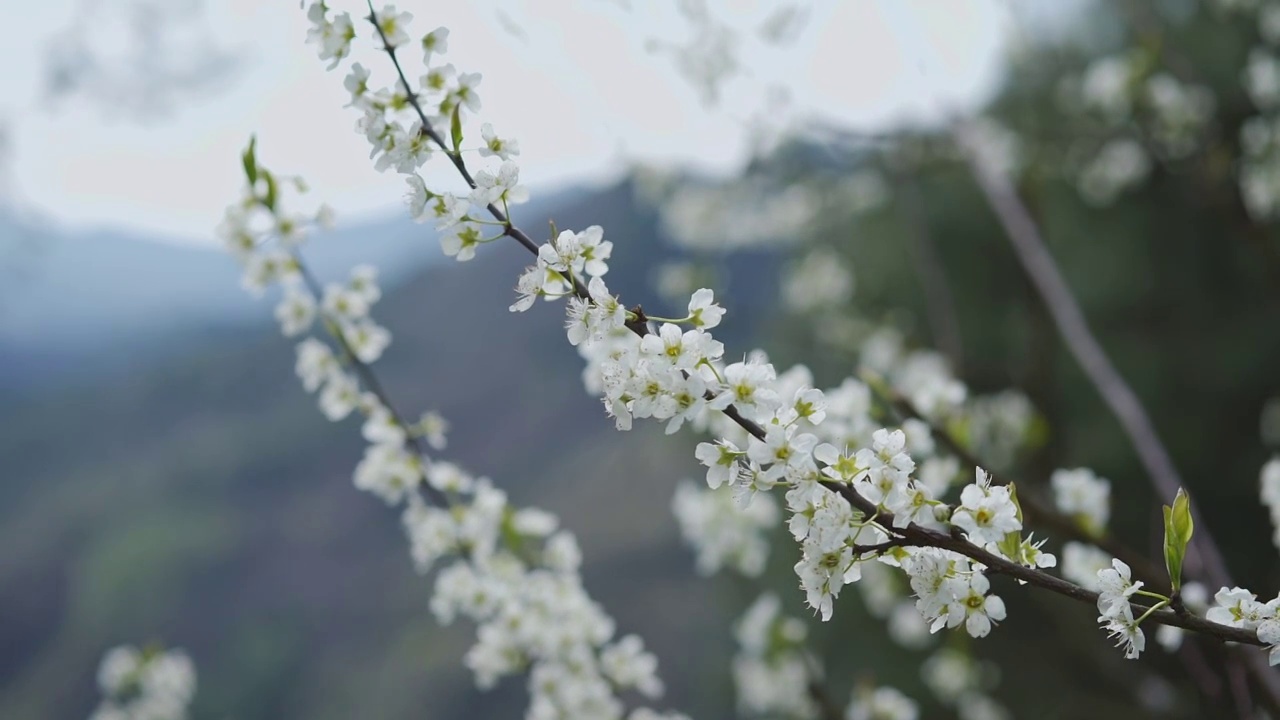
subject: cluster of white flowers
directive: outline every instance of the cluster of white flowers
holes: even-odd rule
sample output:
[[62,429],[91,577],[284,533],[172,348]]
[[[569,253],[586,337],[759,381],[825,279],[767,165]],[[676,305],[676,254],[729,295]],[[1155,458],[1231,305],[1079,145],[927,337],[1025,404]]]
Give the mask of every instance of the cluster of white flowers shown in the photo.
[[1280,61],[1265,48],[1255,48],[1250,52],[1247,63],[1242,73],[1242,83],[1253,102],[1261,110],[1272,110],[1280,105]]
[[1242,124],[1240,131],[1241,158],[1237,170],[1237,178],[1245,205],[1251,216],[1258,221],[1271,221],[1280,215],[1280,101],[1280,20],[1280,7],[1272,3],[1254,3],[1238,11],[1242,14],[1255,14],[1261,43],[1250,50],[1245,66],[1240,71],[1241,83],[1259,113]]
[[1098,620],[1117,642],[1117,647],[1123,647],[1126,658],[1136,659],[1145,647],[1145,636],[1134,617],[1129,598],[1143,586],[1142,582],[1132,580],[1131,571],[1128,565],[1117,559],[1113,559],[1111,568],[1101,569],[1097,574],[1099,595],[1097,605],[1100,614]]
[[1257,601],[1256,595],[1245,589],[1238,587],[1224,588],[1215,593],[1213,606],[1208,609],[1206,616],[1208,620],[1224,625],[1255,631],[1259,641],[1269,646],[1269,661],[1272,666],[1280,665],[1280,596],[1265,603]]
[[1271,220],[1280,214],[1280,165],[1277,161],[1280,157],[1280,116],[1270,114],[1255,116],[1241,126],[1241,145],[1243,151],[1239,171],[1239,183],[1243,199],[1250,214],[1257,220]]
[[818,717],[818,709],[809,688],[818,669],[816,659],[810,656],[804,647],[808,629],[796,618],[782,616],[779,597],[768,593],[759,597],[738,622],[735,634],[740,649],[733,661],[733,674],[739,711],[744,716],[791,718],[805,720]]
[[966,425],[966,435],[976,456],[983,458],[984,463],[993,468],[1007,468],[1013,465],[1020,451],[1024,449],[1030,439],[1030,432],[1037,417],[1037,412],[1027,396],[1016,389],[1005,389],[993,394],[972,396],[964,407],[963,418]]
[[697,550],[697,569],[704,575],[714,574],[726,566],[747,577],[757,577],[763,572],[768,557],[769,545],[766,533],[777,526],[780,516],[777,506],[770,496],[763,496],[745,508],[737,508],[730,495],[702,489],[687,480],[679,485],[673,499],[673,511],[686,541]]
[[[1124,651],[1126,658],[1136,659],[1145,648],[1146,638],[1140,626],[1146,615],[1134,618],[1131,598],[1137,593],[1159,598],[1163,596],[1142,590],[1143,582],[1133,580],[1131,570],[1127,564],[1118,559],[1111,559],[1108,565],[1097,569],[1092,583],[1080,582],[1099,593],[1097,604],[1100,614],[1098,621]],[[1192,612],[1207,616],[1209,620],[1225,624],[1224,616],[1207,609],[1207,590],[1200,583],[1188,582],[1180,588],[1179,594],[1186,608]],[[1185,632],[1179,628],[1163,625],[1157,629],[1156,640],[1165,651],[1172,652],[1180,647]],[[1068,546],[1064,563],[1079,563],[1078,572],[1085,572],[1085,566],[1105,562],[1105,554],[1092,554],[1084,558],[1069,558],[1074,553],[1078,553],[1079,549]],[[1168,604],[1166,600],[1160,600],[1148,612],[1152,612]],[[1225,588],[1218,595],[1229,592]],[[1245,592],[1236,587],[1235,592]]]
[[884,686],[856,691],[845,713],[846,720],[916,720],[921,715],[918,704],[895,688]]
[[657,200],[664,235],[680,245],[693,250],[721,252],[728,250],[791,244],[820,212],[822,199],[816,189],[800,184],[778,189],[762,179],[751,178],[727,184],[682,184],[678,191]]
[[[501,677],[529,671],[530,704],[527,718],[622,718],[625,712],[617,692],[632,689],[651,699],[662,695],[663,686],[656,674],[656,660],[635,634],[615,639],[615,622],[587,595],[577,571],[581,556],[572,535],[560,531],[547,539],[544,534],[554,527],[554,518],[524,517],[529,511],[510,512],[497,503],[501,501],[490,488],[488,494],[500,520],[492,523],[491,545],[504,527],[524,539],[527,547],[519,553],[503,549],[482,560],[467,556],[442,569],[437,578],[430,608],[443,625],[462,615],[476,623],[478,641],[464,658],[481,688],[492,688]],[[450,527],[449,511],[415,504],[406,513],[405,522],[414,541],[415,556],[421,563],[423,555],[440,551],[441,537],[466,528]],[[427,535],[433,547],[424,548],[422,537]],[[518,554],[537,559],[528,565]]]
[[[1092,62],[1079,77],[1065,79],[1059,91],[1059,102],[1069,111],[1083,109],[1109,129],[1121,133],[1089,151],[1089,157],[1081,165],[1078,180],[1079,190],[1086,200],[1097,205],[1110,205],[1121,193],[1142,183],[1151,172],[1151,153],[1166,162],[1186,158],[1200,146],[1204,132],[1211,122],[1216,103],[1213,93],[1205,86],[1187,84],[1164,72],[1152,72],[1144,58],[1138,53],[1125,53],[1100,58]],[[1142,134],[1138,139],[1127,134],[1134,128]]]
[[1081,527],[1091,534],[1099,534],[1106,528],[1110,513],[1110,483],[1106,480],[1098,477],[1093,471],[1085,468],[1071,470],[1061,469],[1053,471],[1050,480],[1057,509],[1076,520]]
[[[408,189],[405,199],[413,218],[419,222],[434,221],[444,253],[463,261],[473,258],[478,246],[503,236],[500,229],[494,234],[486,234],[486,227],[500,224],[469,215],[473,207],[482,210],[508,206],[528,199],[524,188],[518,185],[519,169],[512,159],[520,153],[517,140],[500,137],[488,122],[479,129],[484,144],[477,148],[480,157],[501,160],[500,167],[478,170],[467,193],[435,192],[428,188],[418,171],[437,151],[457,156],[461,151],[465,113],[476,113],[482,105],[477,89],[482,79],[479,73],[461,73],[451,64],[438,62],[448,49],[448,28],[437,28],[420,39],[424,71],[411,88],[398,80],[390,87],[371,86],[372,70],[353,62],[343,83],[350,96],[349,106],[362,113],[356,127],[371,146],[370,156],[379,171],[392,169],[405,176]],[[408,27],[413,15],[388,6],[376,14],[375,42],[395,51],[410,45]],[[450,148],[443,146],[447,135],[455,144]],[[327,21],[322,14],[317,21],[319,28]]]
[[1280,549],[1280,457],[1269,460],[1260,471],[1260,495],[1263,505],[1268,508],[1273,526],[1273,544]]
[[315,2],[308,9],[308,19],[311,24],[307,38],[308,42],[317,45],[320,59],[331,61],[330,70],[349,55],[352,41],[355,37],[355,29],[349,13],[336,13],[331,19],[328,12],[329,8],[324,2]]
[[985,692],[998,676],[997,670],[978,661],[961,651],[953,648],[942,648],[928,658],[922,666],[921,674],[925,683],[942,704],[954,708],[960,720],[1011,720],[1011,713]]
[[1090,203],[1100,206],[1110,205],[1119,195],[1145,181],[1151,170],[1150,158],[1139,142],[1130,138],[1117,138],[1109,141],[1082,167],[1078,181],[1081,195]]
[[[651,699],[663,693],[654,658],[637,636],[616,637],[614,622],[586,592],[579,574],[581,555],[574,537],[548,512],[510,507],[505,494],[485,478],[474,478],[457,466],[428,456],[425,448],[443,449],[447,422],[433,412],[406,424],[382,395],[370,368],[390,342],[390,333],[372,321],[370,312],[381,296],[374,267],[357,266],[347,282],[321,287],[304,266],[296,248],[312,218],[286,215],[277,178],[257,163],[252,146],[244,158],[249,185],[242,200],[229,208],[221,232],[245,268],[246,286],[260,293],[273,284],[281,284],[283,297],[276,311],[284,335],[291,337],[314,331],[318,317],[336,349],[314,336],[299,343],[297,373],[308,392],[318,392],[320,408],[329,419],[339,421],[358,411],[363,418],[362,434],[370,444],[354,473],[354,485],[400,508],[414,563],[424,573],[441,564],[430,607],[442,624],[462,616],[477,624],[477,641],[464,660],[481,687],[490,687],[505,675],[529,673],[529,718],[623,718],[627,711],[618,694],[634,690]],[[389,157],[388,166],[406,167],[426,155],[417,129],[406,133],[388,123],[378,132],[380,159]],[[388,94],[367,89],[367,74],[356,66],[348,86],[358,107],[388,110],[398,102]],[[493,175],[477,174],[477,184],[491,194],[470,199],[480,204],[507,200],[515,181],[503,170]],[[377,15],[378,26],[392,45],[406,44],[409,15],[388,8]],[[475,106],[474,79],[450,88],[451,102]],[[444,51],[448,33],[437,29],[421,43],[427,56]],[[514,146],[487,133],[489,150],[496,155],[510,153]],[[631,718],[679,718],[640,708]],[[312,22],[327,23],[326,12],[312,7]],[[464,202],[433,196],[442,206]],[[464,243],[453,252],[461,258],[468,246]],[[318,25],[312,37],[327,37]]]
[[109,650],[102,659],[98,673],[98,683],[104,698],[91,716],[91,720],[185,720],[196,689],[196,675],[194,665],[186,654],[178,650],[140,649],[129,646],[121,646]]
[[[1031,567],[1053,566],[1055,559],[1021,536],[1020,514],[1008,488],[992,485],[980,470],[977,482],[966,488],[956,513],[936,498],[930,486],[911,477],[917,467],[907,450],[907,434],[902,430],[876,429],[868,439],[864,433],[876,426],[866,417],[850,417],[848,411],[867,412],[866,388],[851,380],[833,392],[851,395],[852,403],[833,404],[824,392],[813,387],[810,371],[800,366],[779,374],[759,351],[739,362],[722,363],[723,347],[711,334],[723,315],[710,290],[700,289],[690,297],[685,318],[664,319],[653,334],[609,292],[602,278],[608,266],[601,257],[592,268],[582,249],[600,245],[597,228],[582,233],[564,232],[540,247],[537,262],[521,275],[514,312],[528,309],[536,297],[568,297],[567,336],[588,361],[587,388],[600,394],[619,429],[629,429],[637,418],[662,420],[670,433],[687,423],[720,437],[717,442],[700,444],[695,455],[708,468],[707,481],[713,490],[727,484],[741,505],[748,506],[758,493],[785,487],[790,531],[804,553],[795,568],[809,605],[827,620],[843,585],[859,580],[861,562],[877,556],[912,575],[937,575],[917,605],[934,628],[965,626],[973,636],[984,636],[1005,615],[1002,601],[987,594],[989,585],[981,567],[956,554],[932,548],[899,548],[901,553],[880,555],[893,530],[865,515],[824,483],[847,485],[900,529],[911,523],[940,530],[952,524],[966,532],[974,543]],[[916,355],[898,373],[926,414],[941,414],[963,401],[965,390],[933,356]],[[572,290],[587,275],[590,279],[585,297]],[[748,433],[725,413],[730,411],[755,431]],[[843,409],[827,427],[828,407]],[[928,431],[916,431],[919,441],[931,443]]]
[[[957,414],[968,395],[968,389],[951,371],[948,361],[939,353],[927,350],[919,350],[894,355],[890,361],[888,367],[883,367],[886,360],[872,358],[874,346],[863,351],[867,366],[876,371],[884,373],[895,390],[902,394],[923,417],[930,419],[939,419]],[[878,351],[887,354],[888,347]]]
[[845,266],[843,262],[832,250],[819,249],[810,252],[788,270],[783,280],[781,296],[784,307],[793,312],[799,313],[828,308],[840,309],[851,299],[854,288],[854,276]]
[[1061,573],[1064,578],[1089,590],[1098,591],[1098,573],[1111,566],[1112,557],[1104,551],[1093,545],[1074,541],[1069,541],[1063,545]]

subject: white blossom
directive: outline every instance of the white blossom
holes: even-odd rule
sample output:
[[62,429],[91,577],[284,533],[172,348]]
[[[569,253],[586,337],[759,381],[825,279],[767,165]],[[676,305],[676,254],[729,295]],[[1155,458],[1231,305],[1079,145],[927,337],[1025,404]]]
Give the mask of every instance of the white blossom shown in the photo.
[[1089,532],[1101,532],[1106,528],[1110,512],[1110,483],[1094,474],[1091,470],[1084,468],[1070,470],[1059,469],[1052,473],[1050,480],[1057,509],[1066,514],[1075,517]]
[[962,489],[961,502],[952,515],[951,522],[965,532],[973,542],[980,544],[994,544],[1002,541],[1007,533],[1020,531],[1022,526],[1017,517],[1017,510],[1007,487],[991,485],[989,476],[980,467],[976,471],[977,481]]
[[870,691],[856,692],[845,712],[845,720],[916,720],[920,717],[919,705],[901,692],[891,687],[882,686]]
[[1132,580],[1130,566],[1118,559],[1113,559],[1111,568],[1103,569],[1097,572],[1099,596],[1097,602],[1098,610],[1102,617],[1108,618],[1117,616],[1129,608],[1129,598],[1143,586],[1142,582]]
[[705,575],[714,574],[724,567],[728,567],[748,577],[757,577],[763,572],[769,552],[768,532],[778,524],[780,518],[776,502],[765,496],[744,509],[737,507],[728,493],[699,489],[691,483],[685,481],[677,487],[672,507],[683,537],[696,551],[698,571]]
[[483,157],[491,157],[495,156],[504,161],[509,160],[514,156],[519,154],[519,144],[517,140],[499,138],[490,123],[483,123],[481,131],[484,144],[479,150],[479,154]]

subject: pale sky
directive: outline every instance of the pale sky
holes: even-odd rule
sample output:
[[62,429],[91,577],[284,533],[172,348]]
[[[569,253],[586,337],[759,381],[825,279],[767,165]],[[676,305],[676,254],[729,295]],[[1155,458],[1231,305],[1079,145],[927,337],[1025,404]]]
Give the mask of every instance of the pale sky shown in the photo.
[[[410,30],[416,37],[442,24],[451,29],[448,60],[461,70],[482,72],[480,119],[521,142],[522,180],[534,188],[609,177],[631,161],[672,162],[713,170],[731,170],[745,159],[752,144],[747,119],[770,100],[768,88],[785,85],[792,97],[791,117],[814,117],[868,131],[906,120],[920,120],[979,100],[995,81],[1011,21],[1001,0],[829,0],[798,4],[810,8],[807,21],[789,46],[775,47],[759,41],[754,31],[784,3],[743,0],[707,0],[714,16],[742,31],[745,76],[729,81],[721,105],[708,110],[695,89],[675,72],[671,56],[646,49],[654,42],[678,44],[690,38],[690,25],[676,10],[677,0],[494,0],[446,3],[408,0],[398,5],[416,15]],[[327,72],[305,41],[306,19],[294,0],[210,0],[202,28],[239,53],[244,66],[225,85],[195,97],[184,97],[170,114],[143,122],[76,98],[52,110],[42,108],[38,95],[44,50],[84,3],[73,0],[43,0],[39,3],[0,3],[0,26],[9,28],[0,59],[12,71],[0,78],[0,110],[9,138],[8,190],[19,206],[64,225],[135,228],[197,242],[212,242],[212,229],[240,183],[239,152],[252,132],[257,134],[263,162],[279,173],[302,175],[342,219],[396,208],[405,187],[399,176],[373,171],[364,139],[355,134],[339,71]],[[94,22],[110,51],[112,6],[126,0],[97,0],[102,14]],[[391,79],[384,55],[357,53],[377,81]],[[331,7],[359,16],[364,5],[350,0],[330,0]],[[368,23],[358,23],[359,44],[371,49]],[[412,78],[420,74],[420,53],[408,53]],[[442,172],[439,183],[457,182]]]

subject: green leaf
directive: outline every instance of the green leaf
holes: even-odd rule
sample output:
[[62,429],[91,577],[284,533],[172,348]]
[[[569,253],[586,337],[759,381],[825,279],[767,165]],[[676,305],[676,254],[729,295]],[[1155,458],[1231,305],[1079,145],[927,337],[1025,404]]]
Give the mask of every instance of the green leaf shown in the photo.
[[262,169],[261,174],[267,185],[267,190],[265,195],[262,200],[263,205],[269,210],[274,213],[276,209],[276,202],[278,193],[276,180],[269,171]]
[[1002,540],[996,544],[1002,555],[1016,562],[1020,561],[1022,549],[1022,535],[1020,531],[1013,531],[1006,534]]
[[1164,545],[1165,560],[1173,591],[1177,592],[1180,588],[1182,567],[1188,545],[1194,530],[1194,526],[1190,511],[1189,497],[1184,490],[1180,488],[1172,506],[1163,506],[1164,528],[1165,532]]
[[247,180],[251,186],[256,184],[257,176],[256,149],[256,135],[252,136],[248,145],[242,156],[242,161]]
[[455,154],[459,152],[463,138],[461,119],[461,109],[460,104],[454,107],[451,122],[451,137],[453,148]]
[[[996,545],[1004,555],[1014,561],[1018,563],[1022,555],[1022,548],[1023,540],[1021,531],[1014,531],[1005,534],[1004,538]],[[1011,499],[1016,509],[1016,516],[1019,522],[1023,521],[1022,509],[1017,498],[1015,485],[1011,482],[1008,486]]]

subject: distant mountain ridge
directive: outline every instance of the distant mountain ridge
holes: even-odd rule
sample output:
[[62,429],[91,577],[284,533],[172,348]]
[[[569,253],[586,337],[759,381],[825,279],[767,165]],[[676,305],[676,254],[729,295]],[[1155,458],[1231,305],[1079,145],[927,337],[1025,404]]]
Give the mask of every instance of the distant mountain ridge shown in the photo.
[[[237,264],[217,245],[198,246],[120,230],[70,232],[40,229],[11,216],[0,215],[0,248],[12,247],[15,251],[0,255],[0,391],[15,391],[34,385],[136,365],[143,354],[163,355],[225,329],[272,322],[269,301],[253,299],[240,288]],[[304,246],[306,260],[321,278],[339,280],[357,263],[377,265],[384,285],[391,288],[442,258],[433,226],[416,224],[402,211],[389,210],[385,216],[315,233]],[[546,193],[520,211],[539,214],[588,192],[577,187]]]

